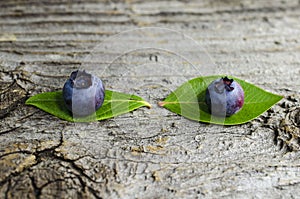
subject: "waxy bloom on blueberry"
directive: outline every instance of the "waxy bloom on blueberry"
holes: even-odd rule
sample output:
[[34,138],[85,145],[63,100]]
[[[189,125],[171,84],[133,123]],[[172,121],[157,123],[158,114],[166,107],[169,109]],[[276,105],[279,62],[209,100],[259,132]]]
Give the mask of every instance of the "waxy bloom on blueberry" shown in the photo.
[[231,116],[233,114],[239,111],[242,107],[244,103],[244,92],[242,88],[237,82],[232,79],[227,78],[229,77],[225,77],[216,80],[211,83],[208,87],[206,91],[206,102],[212,115],[223,117],[227,116]]
[[104,86],[102,82],[99,78],[84,71],[77,70],[72,72],[69,78],[65,83],[63,89],[63,98],[66,106],[68,110],[70,110],[73,114],[73,116],[78,116],[80,117],[90,115],[92,114],[102,106],[104,100],[105,94],[105,90]]

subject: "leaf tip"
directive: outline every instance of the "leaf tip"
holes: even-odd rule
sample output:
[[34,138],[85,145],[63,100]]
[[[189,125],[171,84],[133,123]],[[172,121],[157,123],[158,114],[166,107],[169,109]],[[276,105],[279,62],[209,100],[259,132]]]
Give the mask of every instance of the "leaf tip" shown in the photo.
[[26,98],[25,105],[32,105],[31,101],[31,97],[30,96],[27,100]]
[[163,107],[166,103],[164,101],[160,101],[159,103],[158,101],[158,106]]
[[152,107],[152,105],[150,103],[146,102],[144,102],[144,104],[147,108],[151,109]]
[[25,102],[25,105],[28,105],[28,98]]

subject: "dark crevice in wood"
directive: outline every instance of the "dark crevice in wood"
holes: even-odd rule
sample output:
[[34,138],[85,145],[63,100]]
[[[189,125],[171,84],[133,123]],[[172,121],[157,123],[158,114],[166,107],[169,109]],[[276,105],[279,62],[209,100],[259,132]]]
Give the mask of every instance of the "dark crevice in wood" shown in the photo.
[[[83,24],[87,26],[88,25],[97,25],[97,26],[106,24],[115,25],[128,25],[133,24],[135,23],[129,20],[123,21],[97,21],[93,20],[87,21],[77,20],[79,19],[69,21],[67,20],[61,19],[63,20],[58,20],[48,19],[50,20],[40,21],[31,21],[23,22],[22,25],[32,25],[30,26],[38,25],[42,25],[46,26],[52,24],[56,24],[56,25],[60,24],[67,25],[74,25]],[[15,22],[11,22],[8,20],[3,23],[0,23],[1,26],[12,25],[18,25],[21,23],[17,21]]]
[[29,176],[30,181],[31,179],[31,184],[34,190],[34,192],[36,199],[40,199],[41,197],[41,193],[42,189],[38,187],[35,181],[35,178],[31,176]]
[[[9,179],[7,183],[7,189],[5,191],[5,199],[10,199],[9,194],[10,189],[11,185],[11,179]],[[0,186],[2,186],[1,183]]]
[[[25,1],[11,0],[9,1],[1,1],[0,5],[2,8],[15,7],[15,5],[24,6],[26,6],[25,7],[29,5],[32,6],[54,6],[52,5],[63,6],[67,7],[70,5],[70,1],[68,0],[50,0],[52,1],[44,0],[31,0]],[[83,3],[82,0],[73,0],[72,3],[73,4],[81,4]],[[97,0],[88,0],[84,3],[99,3],[99,1]],[[105,0],[107,1],[101,1],[103,2],[101,3],[108,4],[112,1],[109,0]],[[125,2],[124,0],[120,0],[120,2]]]
[[[19,126],[17,127],[15,127],[8,130],[2,131],[1,130],[0,135],[3,135],[14,131],[20,128]],[[1,118],[1,117],[0,116],[0,118]]]
[[160,11],[155,13],[139,14],[142,16],[158,16],[162,17],[173,16],[179,15],[177,16],[184,15],[204,16],[206,16],[218,14],[232,14],[251,13],[270,13],[288,11],[294,11],[299,9],[300,7],[300,6],[295,6],[291,7],[271,7],[253,8],[249,8],[221,10],[217,10],[213,12],[202,12],[204,13],[193,12],[175,11],[176,12],[168,11]]

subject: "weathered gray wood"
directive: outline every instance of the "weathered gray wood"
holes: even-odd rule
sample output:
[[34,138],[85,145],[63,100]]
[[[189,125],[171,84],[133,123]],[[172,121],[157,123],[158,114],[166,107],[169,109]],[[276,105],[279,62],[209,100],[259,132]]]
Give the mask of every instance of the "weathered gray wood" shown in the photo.
[[[188,1],[75,1],[0,1],[0,79],[1,83],[0,126],[0,198],[191,198],[299,198],[300,168],[300,118],[300,56],[299,52],[300,32],[300,6],[297,0],[255,1],[250,0]],[[182,118],[159,107],[155,104],[188,79],[201,75],[230,74],[246,80],[267,90],[286,96],[283,100],[258,118],[244,125],[228,127],[198,123]],[[61,89],[65,80],[71,71],[82,67],[102,77],[107,88],[139,95],[153,104],[152,109],[143,108],[110,120],[85,124],[76,124],[62,121],[33,107],[24,105],[24,99],[37,93]],[[156,29],[129,32],[116,36],[119,32],[148,26],[166,28],[180,32]],[[194,47],[195,43],[186,36],[193,38],[201,47]],[[203,48],[210,56],[212,61],[203,52]],[[154,48],[143,50],[142,46]]]

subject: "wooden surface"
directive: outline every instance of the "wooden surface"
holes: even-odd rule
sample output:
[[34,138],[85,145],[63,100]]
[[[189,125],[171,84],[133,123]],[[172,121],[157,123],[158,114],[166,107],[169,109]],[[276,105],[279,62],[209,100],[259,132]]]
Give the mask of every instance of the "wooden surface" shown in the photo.
[[[0,70],[1,92],[0,117],[0,198],[235,198],[299,198],[300,180],[300,89],[300,6],[297,0],[265,0],[171,1],[138,0],[126,1],[17,1],[0,1]],[[228,127],[204,124],[185,119],[157,106],[157,102],[163,99],[173,90],[189,79],[202,75],[230,74],[286,97],[257,119],[243,125]],[[153,105],[152,109],[143,108],[115,118],[99,122],[74,124],[59,119],[33,107],[24,105],[24,100],[37,93],[60,90],[69,74],[78,68],[85,69],[101,77],[108,89],[140,95]],[[161,27],[157,28],[136,29],[145,27]]]

